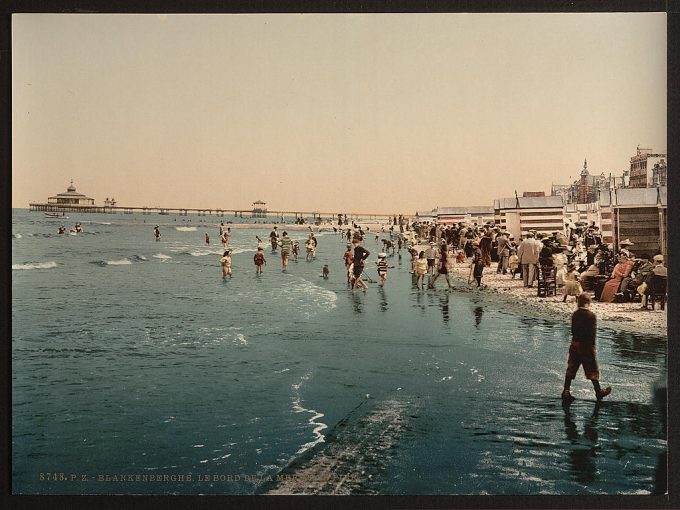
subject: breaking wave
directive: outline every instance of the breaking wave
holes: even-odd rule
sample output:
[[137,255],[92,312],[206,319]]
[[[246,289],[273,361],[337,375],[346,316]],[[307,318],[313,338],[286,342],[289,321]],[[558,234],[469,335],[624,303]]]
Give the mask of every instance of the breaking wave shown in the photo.
[[41,269],[46,269],[53,268],[57,267],[57,263],[53,261],[48,261],[50,262],[38,263],[15,264],[11,265],[13,270],[20,270]]
[[153,255],[153,258],[161,259],[163,260],[167,259],[171,259],[173,257],[163,254],[164,253],[160,253]]
[[131,260],[126,258],[126,259],[113,260],[109,261],[103,261],[103,265],[128,265],[133,264]]
[[319,421],[317,421],[325,416],[324,413],[311,409],[304,408],[301,403],[300,389],[304,381],[308,380],[311,374],[307,374],[301,378],[300,382],[292,385],[292,388],[295,393],[295,396],[292,401],[292,406],[295,413],[308,413],[312,415],[312,417],[308,419],[307,424],[313,427],[312,433],[314,437],[313,440],[302,445],[296,453],[296,455],[303,453],[316,445],[325,441],[325,435],[321,432],[329,427],[327,425]]
[[184,232],[190,232],[197,231],[197,228],[195,227],[175,227],[176,232],[177,231]]

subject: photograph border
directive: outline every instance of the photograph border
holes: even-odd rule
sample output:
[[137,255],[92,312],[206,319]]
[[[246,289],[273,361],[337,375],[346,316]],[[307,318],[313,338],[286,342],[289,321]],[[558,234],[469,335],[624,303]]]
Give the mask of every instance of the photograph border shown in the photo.
[[[165,1],[157,0],[137,1],[55,0],[17,1],[6,2],[0,26],[0,57],[2,88],[0,107],[3,119],[0,152],[4,161],[0,191],[4,212],[0,228],[0,239],[4,240],[0,256],[4,286],[0,322],[2,345],[0,372],[2,376],[2,437],[0,455],[2,462],[2,508],[204,508],[232,506],[240,508],[374,508],[378,509],[421,508],[679,508],[680,473],[677,459],[680,454],[680,424],[678,418],[678,403],[680,395],[679,346],[676,324],[678,315],[678,279],[669,279],[668,324],[668,494],[664,496],[653,495],[559,496],[293,496],[11,496],[11,331],[11,188],[12,148],[11,133],[12,111],[11,89],[11,17],[13,13],[207,13],[362,13],[549,12],[667,12],[668,67],[667,100],[668,109],[667,134],[669,159],[680,161],[678,146],[680,135],[676,114],[680,94],[675,77],[680,75],[678,24],[680,9],[676,3],[657,0],[587,1],[471,1],[319,2],[183,0]],[[680,177],[671,171],[668,176],[669,196],[673,197],[668,206],[668,266],[672,274],[680,273],[680,262],[673,255],[680,253],[678,202],[680,195]]]

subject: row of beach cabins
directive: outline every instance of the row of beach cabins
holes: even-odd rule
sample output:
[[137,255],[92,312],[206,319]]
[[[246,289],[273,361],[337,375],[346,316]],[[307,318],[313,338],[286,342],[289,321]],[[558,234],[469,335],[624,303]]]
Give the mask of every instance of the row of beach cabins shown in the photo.
[[482,225],[491,223],[503,228],[509,232],[517,239],[526,235],[529,230],[545,233],[564,232],[566,224],[594,224],[599,227],[605,243],[613,244],[616,250],[620,240],[628,239],[635,242],[635,253],[662,254],[667,257],[667,187],[617,188],[601,194],[598,201],[584,204],[571,203],[565,204],[561,196],[521,196],[494,200],[493,207],[442,207],[427,211],[417,211],[416,218],[420,221],[434,221],[446,224],[454,224],[460,222],[475,223]]

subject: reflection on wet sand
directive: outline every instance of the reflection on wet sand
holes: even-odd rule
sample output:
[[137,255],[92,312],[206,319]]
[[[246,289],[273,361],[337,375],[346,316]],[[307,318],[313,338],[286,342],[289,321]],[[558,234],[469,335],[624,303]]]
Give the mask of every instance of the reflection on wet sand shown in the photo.
[[[593,407],[592,415],[585,421],[583,432],[579,434],[577,427],[573,420],[571,412],[571,405],[563,402],[565,431],[568,441],[574,446],[568,453],[568,460],[573,478],[580,483],[584,484],[588,484],[594,481],[598,475],[598,470],[596,464],[597,457],[598,439],[597,418],[599,413],[600,403],[596,402]],[[586,439],[585,443],[578,440],[581,438]]]
[[473,311],[473,312],[475,319],[475,326],[478,328],[480,324],[483,316],[484,311],[483,307],[479,306],[477,306]]

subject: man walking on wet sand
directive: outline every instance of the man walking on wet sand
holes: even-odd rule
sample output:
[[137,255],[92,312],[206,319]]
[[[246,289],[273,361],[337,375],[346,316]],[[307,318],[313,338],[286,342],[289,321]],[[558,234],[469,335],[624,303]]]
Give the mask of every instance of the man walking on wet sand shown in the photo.
[[564,402],[569,403],[575,400],[570,391],[571,382],[575,377],[579,368],[582,364],[587,379],[591,380],[598,401],[611,393],[611,386],[601,390],[599,382],[599,369],[597,361],[595,341],[596,337],[596,315],[589,310],[591,299],[587,294],[583,293],[577,297],[578,309],[573,313],[571,322],[572,340],[569,351],[562,398]]

